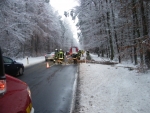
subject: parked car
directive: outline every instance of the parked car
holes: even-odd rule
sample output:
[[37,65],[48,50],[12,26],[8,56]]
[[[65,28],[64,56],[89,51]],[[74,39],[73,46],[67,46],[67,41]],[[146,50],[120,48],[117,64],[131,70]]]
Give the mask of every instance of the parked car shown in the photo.
[[16,62],[16,61],[8,57],[4,56],[3,55],[3,60],[5,69],[5,73],[10,75],[15,76],[23,75],[24,70],[24,66],[23,63]]
[[55,52],[48,52],[45,56],[45,61],[51,60],[52,62],[54,60]]
[[5,69],[3,63],[3,58],[1,52],[1,48],[0,50],[0,113],[34,113],[34,108],[32,106],[31,93],[29,88],[27,84],[24,82],[18,79],[13,77],[6,74],[5,73]]

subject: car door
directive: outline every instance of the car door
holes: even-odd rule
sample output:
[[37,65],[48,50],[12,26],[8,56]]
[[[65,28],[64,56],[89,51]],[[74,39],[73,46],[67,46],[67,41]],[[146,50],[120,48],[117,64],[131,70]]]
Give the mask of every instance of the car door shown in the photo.
[[3,57],[4,65],[5,69],[5,73],[12,75],[14,75],[15,74],[17,70],[16,71],[16,67],[14,63],[14,60],[11,59],[7,57]]

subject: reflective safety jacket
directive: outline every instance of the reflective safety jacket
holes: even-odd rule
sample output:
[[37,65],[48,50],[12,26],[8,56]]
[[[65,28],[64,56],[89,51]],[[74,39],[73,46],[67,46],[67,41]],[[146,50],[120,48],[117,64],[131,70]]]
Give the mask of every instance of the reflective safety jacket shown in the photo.
[[60,51],[58,55],[58,59],[59,59],[63,60],[64,58],[64,52],[62,51]]

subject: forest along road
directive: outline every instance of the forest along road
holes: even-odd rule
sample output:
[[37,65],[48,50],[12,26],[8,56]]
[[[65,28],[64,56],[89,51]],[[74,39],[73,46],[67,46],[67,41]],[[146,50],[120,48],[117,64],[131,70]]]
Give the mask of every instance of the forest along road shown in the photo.
[[70,113],[70,109],[72,108],[72,101],[73,93],[75,88],[73,88],[77,77],[78,66],[74,64],[68,65],[54,65],[49,67],[51,68],[46,68],[46,62],[44,62],[28,67],[26,67],[25,70],[24,75],[17,77],[20,79],[24,81],[29,85],[31,92],[32,96],[32,100],[33,106],[35,110],[35,113]]

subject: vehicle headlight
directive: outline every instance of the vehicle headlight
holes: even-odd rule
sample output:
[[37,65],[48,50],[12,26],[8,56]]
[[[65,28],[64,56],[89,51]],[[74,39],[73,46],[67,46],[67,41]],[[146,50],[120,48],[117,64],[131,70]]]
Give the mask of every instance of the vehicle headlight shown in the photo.
[[29,87],[27,87],[27,91],[29,95],[30,99],[31,97],[31,92]]

